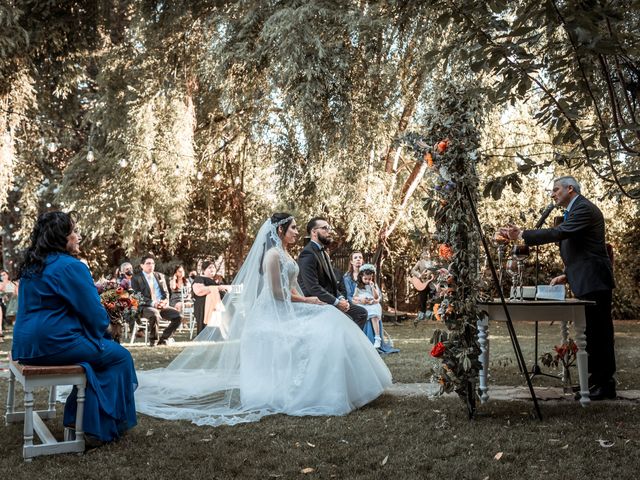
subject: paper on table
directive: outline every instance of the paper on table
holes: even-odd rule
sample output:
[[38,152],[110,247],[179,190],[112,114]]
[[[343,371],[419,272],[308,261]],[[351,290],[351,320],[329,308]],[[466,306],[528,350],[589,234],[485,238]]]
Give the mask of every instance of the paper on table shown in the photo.
[[565,301],[565,293],[566,293],[564,285],[538,285],[536,299],[541,300],[552,300]]

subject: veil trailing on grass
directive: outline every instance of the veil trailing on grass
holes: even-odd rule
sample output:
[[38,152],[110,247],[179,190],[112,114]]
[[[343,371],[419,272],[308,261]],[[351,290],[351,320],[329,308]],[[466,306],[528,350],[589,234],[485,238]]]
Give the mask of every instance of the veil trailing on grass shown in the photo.
[[283,259],[286,255],[276,229],[282,222],[274,224],[268,219],[262,226],[240,270],[232,282],[233,288],[223,299],[224,309],[218,322],[211,323],[165,368],[138,372],[139,387],[136,393],[137,411],[160,418],[189,420],[198,425],[227,425],[255,421],[266,415],[280,412],[268,394],[259,390],[266,381],[277,388],[279,382],[286,386],[291,379],[303,374],[304,362],[295,361],[284,346],[290,339],[291,322],[294,318],[290,296],[292,285]]

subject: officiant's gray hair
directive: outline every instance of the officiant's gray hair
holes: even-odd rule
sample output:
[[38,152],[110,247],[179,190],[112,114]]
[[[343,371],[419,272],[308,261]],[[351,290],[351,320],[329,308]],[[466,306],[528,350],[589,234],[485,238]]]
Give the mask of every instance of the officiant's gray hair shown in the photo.
[[581,193],[581,189],[580,185],[576,179],[572,176],[562,176],[555,179],[554,180],[554,184],[559,183],[564,187],[572,186],[575,192],[579,194]]

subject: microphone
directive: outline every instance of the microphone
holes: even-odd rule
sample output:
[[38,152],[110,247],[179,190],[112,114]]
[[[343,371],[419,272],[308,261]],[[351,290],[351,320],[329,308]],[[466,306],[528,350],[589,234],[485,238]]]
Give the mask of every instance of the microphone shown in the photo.
[[535,226],[534,229],[540,229],[552,211],[556,206],[553,202],[544,209],[539,220],[538,221]]

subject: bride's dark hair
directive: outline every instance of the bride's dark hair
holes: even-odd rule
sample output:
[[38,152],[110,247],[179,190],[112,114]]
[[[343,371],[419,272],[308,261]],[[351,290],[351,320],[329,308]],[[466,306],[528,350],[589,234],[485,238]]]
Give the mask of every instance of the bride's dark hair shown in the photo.
[[[270,219],[272,224],[276,225],[276,232],[280,226],[282,228],[282,234],[286,233],[293,220],[293,216],[291,214],[283,212],[279,212],[272,215]],[[287,219],[290,219],[283,223],[278,223],[283,221]]]
[[[270,219],[271,224],[275,226],[276,234],[281,226],[283,234],[287,231],[293,220],[293,216],[288,213],[283,212],[279,212],[273,214]],[[275,239],[271,238],[268,236],[264,245],[263,250],[260,261],[259,268],[259,272],[261,275],[264,273],[263,268],[263,261],[267,250],[268,250],[276,244]]]

